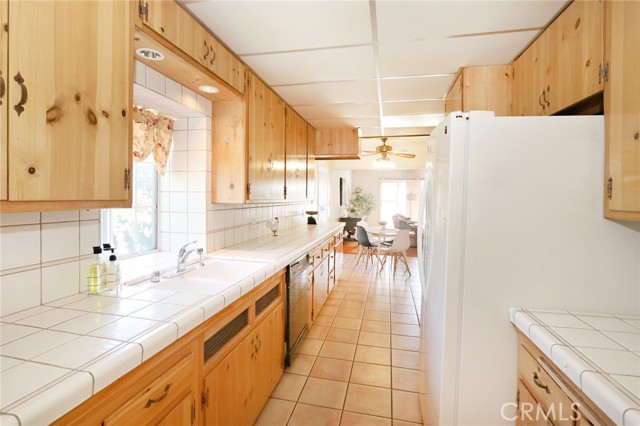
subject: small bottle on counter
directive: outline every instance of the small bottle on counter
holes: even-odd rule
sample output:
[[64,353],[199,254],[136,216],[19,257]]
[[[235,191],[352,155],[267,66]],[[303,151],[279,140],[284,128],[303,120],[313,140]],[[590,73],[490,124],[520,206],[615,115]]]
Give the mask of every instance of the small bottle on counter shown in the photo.
[[102,291],[103,287],[103,263],[102,248],[99,246],[93,246],[93,253],[94,255],[93,260],[89,267],[88,286],[88,294],[98,294]]
[[105,289],[112,290],[116,290],[120,288],[121,282],[120,266],[116,256],[117,255],[111,254],[105,268]]

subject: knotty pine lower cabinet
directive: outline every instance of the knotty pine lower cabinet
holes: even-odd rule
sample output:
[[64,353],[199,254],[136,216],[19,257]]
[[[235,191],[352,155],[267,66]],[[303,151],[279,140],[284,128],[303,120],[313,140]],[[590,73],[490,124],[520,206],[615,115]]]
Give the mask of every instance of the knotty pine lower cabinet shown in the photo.
[[613,422],[577,387],[563,373],[559,372],[552,362],[526,337],[519,333],[518,362],[517,402],[518,408],[517,413],[516,426],[587,426],[591,425],[608,426],[614,426]]
[[284,329],[284,306],[281,302],[256,328],[239,343],[237,347],[222,360],[204,379],[205,411],[204,416],[206,425],[252,425],[256,420],[283,373]]
[[191,339],[175,343],[147,361],[70,412],[52,424],[57,425],[90,425],[101,426],[124,425],[138,426],[149,425],[198,425],[200,417],[200,405],[198,371],[198,346],[195,340]]

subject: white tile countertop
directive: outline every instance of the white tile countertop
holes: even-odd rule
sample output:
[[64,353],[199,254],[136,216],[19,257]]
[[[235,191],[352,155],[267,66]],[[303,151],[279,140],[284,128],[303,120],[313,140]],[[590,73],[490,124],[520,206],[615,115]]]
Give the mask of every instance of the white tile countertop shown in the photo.
[[[262,262],[258,265],[247,263],[246,276],[235,274],[242,279],[222,277],[209,273],[216,284],[207,287],[205,278],[195,277],[193,282],[181,277],[156,283],[144,282],[130,286],[125,286],[118,292],[89,295],[82,293],[9,315],[0,318],[0,425],[36,425],[49,424],[148,359],[270,277],[294,260],[341,229],[344,223],[330,223],[281,229],[276,237],[266,236],[209,254],[209,258],[233,260],[240,262]],[[206,271],[207,266],[196,271]]]
[[510,308],[510,320],[524,334],[579,388],[617,425],[626,426],[640,426],[640,317],[633,317],[622,315],[609,315],[561,311],[535,310],[520,308]]

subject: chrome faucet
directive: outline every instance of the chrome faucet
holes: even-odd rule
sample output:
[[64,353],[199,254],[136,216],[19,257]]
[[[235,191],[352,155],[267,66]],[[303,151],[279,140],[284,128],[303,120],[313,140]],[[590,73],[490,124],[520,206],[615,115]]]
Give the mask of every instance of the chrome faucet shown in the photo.
[[[192,242],[188,243],[181,247],[178,253],[177,268],[178,273],[185,271],[185,265],[186,261],[191,254],[197,250],[195,249],[187,250],[190,245],[197,243],[197,240]],[[203,251],[202,249],[196,249],[198,250]]]
[[[187,249],[198,241],[194,241],[189,243],[188,243],[181,247],[178,253],[177,264],[176,270],[173,272],[169,272],[161,276],[165,279],[174,277],[183,273],[189,270],[197,268],[204,266],[203,260],[204,254],[204,248]],[[186,262],[191,254],[195,252],[199,255],[199,260],[197,264],[189,266],[189,268],[186,267]]]

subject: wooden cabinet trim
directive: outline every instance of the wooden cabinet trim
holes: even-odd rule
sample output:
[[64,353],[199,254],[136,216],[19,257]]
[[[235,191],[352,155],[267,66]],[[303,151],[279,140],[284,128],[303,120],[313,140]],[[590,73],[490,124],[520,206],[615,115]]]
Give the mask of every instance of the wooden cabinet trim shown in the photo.
[[[523,334],[520,330],[516,329],[518,335],[519,355],[519,372],[518,377],[530,388],[536,388],[535,384],[532,384],[530,378],[525,379],[521,374],[521,370],[520,359],[521,351],[525,351],[534,361],[545,365],[546,370],[547,377],[553,376],[552,380],[557,388],[556,392],[560,391],[566,396],[569,401],[577,403],[583,413],[589,415],[598,424],[605,426],[612,426],[616,424],[580,389],[561,371],[555,367],[555,364],[527,337]],[[535,395],[533,389],[531,394]]]

